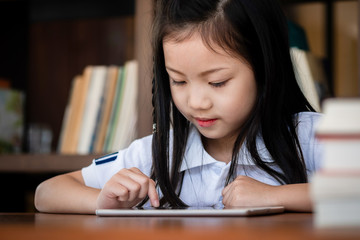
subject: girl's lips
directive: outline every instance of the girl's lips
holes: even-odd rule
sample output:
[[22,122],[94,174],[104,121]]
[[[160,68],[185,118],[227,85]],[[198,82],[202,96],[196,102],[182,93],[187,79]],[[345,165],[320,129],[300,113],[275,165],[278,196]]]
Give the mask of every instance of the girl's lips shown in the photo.
[[196,118],[196,120],[199,126],[202,127],[210,127],[210,126],[214,125],[217,120],[218,119],[202,119]]

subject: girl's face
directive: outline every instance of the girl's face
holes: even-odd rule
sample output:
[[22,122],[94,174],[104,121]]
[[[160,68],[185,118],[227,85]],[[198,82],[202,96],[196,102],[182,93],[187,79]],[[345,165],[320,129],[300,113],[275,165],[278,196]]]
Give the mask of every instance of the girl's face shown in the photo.
[[235,141],[243,125],[255,103],[257,94],[254,74],[249,64],[242,60],[229,55],[220,47],[215,45],[214,50],[210,50],[203,42],[200,35],[194,33],[191,37],[179,42],[169,39],[165,40],[163,44],[166,68],[169,75],[170,87],[173,101],[178,109],[188,120],[194,124],[206,140]]

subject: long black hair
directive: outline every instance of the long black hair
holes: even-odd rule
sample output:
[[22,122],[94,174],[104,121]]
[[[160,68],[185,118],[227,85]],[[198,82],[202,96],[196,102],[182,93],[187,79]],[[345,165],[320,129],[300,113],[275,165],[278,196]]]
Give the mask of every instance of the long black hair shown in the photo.
[[[279,3],[275,0],[154,0],[155,15],[153,29],[153,54],[154,60],[153,67],[154,71],[153,86],[153,113],[154,129],[152,145],[153,165],[151,178],[155,180],[163,195],[160,205],[167,204],[171,206],[186,206],[179,197],[184,173],[178,173],[184,155],[189,129],[189,123],[172,102],[168,75],[165,66],[163,43],[164,39],[170,39],[180,41],[195,32],[199,32],[206,45],[212,49],[213,44],[220,46],[230,54],[244,59],[250,64],[255,75],[257,90],[257,97],[256,102],[234,145],[230,169],[227,177],[226,185],[236,177],[236,169],[240,147],[245,144],[255,164],[276,179],[280,184],[301,183],[307,182],[306,168],[296,130],[297,121],[295,117],[297,113],[305,111],[314,111],[297,84],[290,56],[286,20]],[[276,171],[261,159],[257,146],[257,140],[260,135],[273,160],[282,171]],[[173,129],[173,139],[172,154],[169,153],[169,133],[171,125]]]

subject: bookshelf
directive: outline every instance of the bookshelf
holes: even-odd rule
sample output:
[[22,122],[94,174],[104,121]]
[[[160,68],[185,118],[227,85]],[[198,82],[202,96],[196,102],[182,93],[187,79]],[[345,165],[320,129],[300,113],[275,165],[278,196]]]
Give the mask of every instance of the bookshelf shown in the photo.
[[[60,155],[55,153],[57,146],[64,112],[68,99],[69,90],[74,76],[82,73],[86,65],[123,65],[125,61],[137,58],[142,65],[140,79],[144,94],[140,94],[139,107],[150,111],[140,111],[140,122],[141,128],[140,135],[151,133],[151,100],[151,92],[145,93],[152,87],[146,83],[146,75],[149,68],[146,63],[150,56],[150,35],[148,31],[151,20],[152,8],[151,1],[141,0],[108,1],[90,0],[63,1],[59,0],[49,1],[39,0],[0,0],[0,30],[7,38],[0,38],[0,76],[11,80],[11,87],[24,91],[27,97],[25,111],[25,124],[36,123],[46,124],[51,128],[53,135],[52,154],[27,154],[25,149],[25,154],[0,155],[0,178],[2,182],[11,181],[13,186],[6,186],[3,194],[11,194],[15,196],[0,201],[1,206],[0,211],[29,211],[23,199],[32,199],[31,195],[38,184],[49,177],[62,173],[77,170],[91,163],[92,159],[100,155]],[[145,126],[149,118],[150,122]]]
[[[318,54],[325,59],[327,76],[328,81],[331,94],[336,97],[360,97],[360,71],[358,67],[358,63],[360,58],[360,48],[358,42],[360,34],[359,28],[360,24],[360,0],[282,0],[285,10],[290,12],[290,20],[291,18],[291,12],[295,12],[295,15],[301,15],[299,17],[308,29],[314,43],[314,35],[321,39],[321,43],[315,43],[315,46]],[[305,9],[309,10],[314,7],[318,12],[313,11],[307,12]],[[348,36],[355,33],[355,29],[357,29],[357,36]],[[352,33],[349,33],[349,26],[351,26]],[[312,14],[319,16],[311,18]],[[306,20],[308,18],[316,21]],[[319,52],[319,48],[324,49]],[[357,47],[357,51],[353,50]]]
[[[0,63],[12,72],[12,85],[27,92],[26,123],[43,123],[50,126],[53,133],[53,141],[52,148],[54,152],[57,146],[64,112],[72,79],[75,75],[81,73],[86,64],[122,64],[129,59],[136,58],[139,62],[140,69],[139,73],[140,89],[138,104],[139,108],[139,137],[147,135],[151,132],[151,67],[150,38],[149,25],[151,21],[152,5],[151,1],[141,0],[112,1],[86,0],[67,1],[20,0],[7,1],[1,0],[2,9],[8,9],[11,14],[0,14],[3,18],[14,16],[12,21],[18,34],[11,39],[10,50],[4,55],[13,56],[12,50],[17,49],[19,53],[16,61],[5,61],[3,57]],[[281,0],[285,7],[317,2],[323,3],[326,9],[325,20],[325,37],[326,55],[330,62],[330,84],[333,88],[332,72],[334,63],[333,16],[333,4],[340,0]],[[10,37],[14,31],[5,34]],[[0,43],[4,46],[4,39]],[[9,45],[6,41],[5,45]]]
[[1,156],[0,165],[0,169],[2,173],[21,173],[34,174],[51,173],[58,174],[78,170],[83,167],[91,164],[92,160],[100,156],[95,154],[91,155],[70,155],[48,154],[12,154],[10,155],[5,155]]
[[[66,106],[71,83],[74,77],[82,72],[86,65],[121,65],[127,60],[134,59],[134,38],[135,0],[117,1],[82,0],[70,1],[18,0],[6,1],[2,0],[0,4],[1,17],[0,30],[8,38],[1,38],[0,43],[1,62],[0,74],[11,80],[11,87],[22,90],[26,93],[25,120],[25,125],[27,129],[30,123],[37,123],[49,126],[53,134],[52,150],[55,151],[58,143],[64,111]],[[26,140],[23,146],[27,152]]]

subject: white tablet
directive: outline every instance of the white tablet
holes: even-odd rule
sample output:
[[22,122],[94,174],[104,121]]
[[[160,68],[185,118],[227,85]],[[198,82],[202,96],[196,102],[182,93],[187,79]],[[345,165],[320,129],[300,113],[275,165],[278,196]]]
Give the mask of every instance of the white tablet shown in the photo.
[[267,206],[265,207],[247,207],[231,208],[215,209],[210,207],[206,208],[194,208],[192,207],[184,209],[153,208],[144,208],[140,209],[136,208],[126,209],[96,209],[96,215],[101,216],[131,217],[209,217],[207,216],[216,217],[226,217],[245,216],[264,215],[271,214],[280,213],[284,212],[284,206]]

